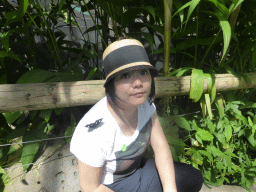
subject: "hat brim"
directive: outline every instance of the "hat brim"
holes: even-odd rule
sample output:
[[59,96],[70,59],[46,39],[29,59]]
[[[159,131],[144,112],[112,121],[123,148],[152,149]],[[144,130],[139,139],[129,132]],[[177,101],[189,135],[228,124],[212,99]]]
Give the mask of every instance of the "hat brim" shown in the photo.
[[145,69],[149,69],[152,77],[153,78],[158,76],[158,70],[154,67],[150,65],[138,65],[130,67],[129,67],[121,70],[109,76],[108,77],[105,82],[104,85],[105,88],[107,84],[111,79],[113,79],[118,76],[124,73],[136,70]]

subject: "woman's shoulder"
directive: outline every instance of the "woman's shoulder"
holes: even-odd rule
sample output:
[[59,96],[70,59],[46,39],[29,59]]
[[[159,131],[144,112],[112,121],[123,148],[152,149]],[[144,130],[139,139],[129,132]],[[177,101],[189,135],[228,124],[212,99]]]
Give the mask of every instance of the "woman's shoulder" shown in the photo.
[[104,135],[114,134],[112,133],[115,131],[114,126],[109,126],[114,123],[111,117],[107,108],[107,101],[105,97],[102,99],[91,108],[83,117],[77,125],[75,132],[77,134],[89,135],[89,137],[94,137],[94,134],[98,138],[104,137]]

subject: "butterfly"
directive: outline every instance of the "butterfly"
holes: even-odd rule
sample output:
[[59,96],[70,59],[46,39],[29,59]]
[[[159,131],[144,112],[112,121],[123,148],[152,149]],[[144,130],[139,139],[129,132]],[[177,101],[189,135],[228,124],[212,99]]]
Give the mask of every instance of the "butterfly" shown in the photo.
[[101,123],[103,118],[97,120],[93,123],[88,124],[84,127],[93,128],[97,128],[100,123]]

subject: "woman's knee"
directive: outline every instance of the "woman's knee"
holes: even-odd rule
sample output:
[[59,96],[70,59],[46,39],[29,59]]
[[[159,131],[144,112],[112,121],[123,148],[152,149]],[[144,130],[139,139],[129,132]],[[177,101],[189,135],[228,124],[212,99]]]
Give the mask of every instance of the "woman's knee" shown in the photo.
[[192,192],[196,192],[200,191],[204,181],[203,178],[202,173],[191,165],[179,162],[174,162],[175,172],[175,177],[177,188],[179,192],[188,192],[186,191]]

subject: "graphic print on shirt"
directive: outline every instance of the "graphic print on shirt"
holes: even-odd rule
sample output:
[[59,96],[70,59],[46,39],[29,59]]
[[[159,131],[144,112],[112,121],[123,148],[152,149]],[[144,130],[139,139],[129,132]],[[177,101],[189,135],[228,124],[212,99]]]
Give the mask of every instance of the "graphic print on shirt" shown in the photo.
[[137,169],[141,162],[141,160],[150,144],[150,138],[152,126],[152,122],[151,117],[148,121],[140,131],[139,135],[135,141],[128,145],[126,151],[122,151],[120,147],[120,151],[115,152],[116,162],[116,171],[115,171],[113,176],[115,181],[125,177],[131,174]]

